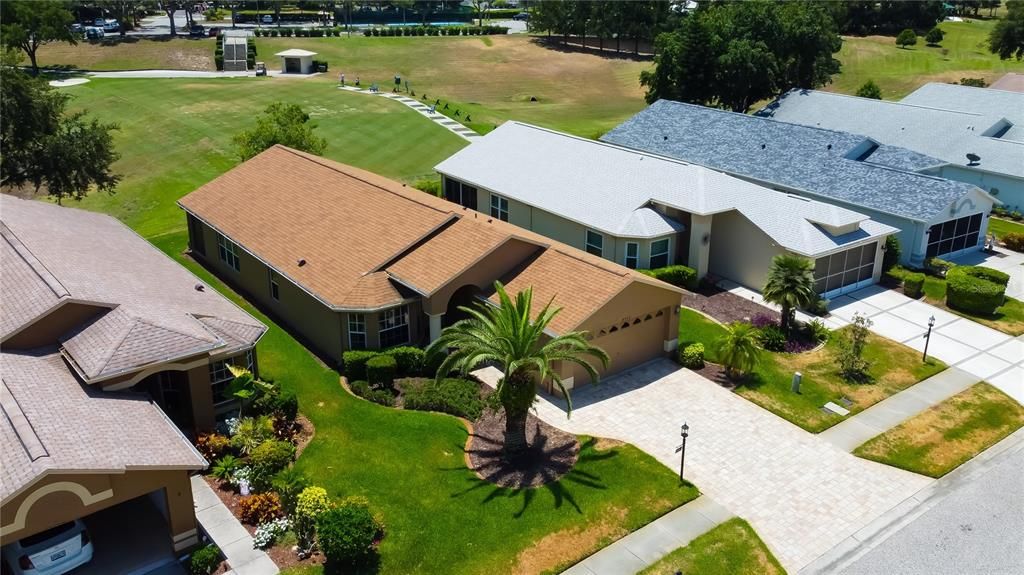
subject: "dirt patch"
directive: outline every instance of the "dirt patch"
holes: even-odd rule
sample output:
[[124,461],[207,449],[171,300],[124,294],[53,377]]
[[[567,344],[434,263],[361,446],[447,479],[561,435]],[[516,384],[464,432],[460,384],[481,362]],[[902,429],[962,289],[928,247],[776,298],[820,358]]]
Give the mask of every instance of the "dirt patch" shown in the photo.
[[305,416],[300,413],[297,417],[295,422],[298,428],[295,435],[292,439],[296,446],[295,459],[297,460],[305,449],[311,442],[315,435],[315,428],[311,421]]
[[527,423],[527,440],[531,447],[531,452],[512,463],[504,457],[503,444],[505,429],[505,416],[503,412],[488,411],[474,424],[468,444],[468,457],[471,469],[482,479],[507,488],[520,488],[537,487],[557,480],[574,467],[579,454],[580,445],[575,435],[567,433],[547,424],[530,413]]
[[624,441],[608,438],[596,437],[594,443],[594,450],[603,451],[626,445]]
[[738,321],[750,322],[755,316],[760,315],[769,317],[776,322],[780,320],[779,313],[754,301],[715,287],[701,287],[697,292],[686,291],[682,300],[684,306],[700,311],[723,323]]
[[621,526],[627,515],[627,509],[615,507],[607,510],[603,515],[602,520],[590,524],[585,528],[566,529],[549,534],[538,540],[529,548],[524,550],[517,556],[516,563],[508,573],[516,575],[532,575],[559,567],[579,557],[585,556],[606,541],[615,540],[629,533]]

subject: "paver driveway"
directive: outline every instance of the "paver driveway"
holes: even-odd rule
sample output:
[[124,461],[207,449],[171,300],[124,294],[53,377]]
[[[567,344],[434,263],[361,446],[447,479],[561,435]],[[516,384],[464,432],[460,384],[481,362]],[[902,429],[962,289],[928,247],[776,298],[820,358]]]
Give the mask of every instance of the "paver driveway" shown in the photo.
[[[595,385],[577,390],[573,395],[574,410],[568,421],[559,399],[542,399],[537,407],[540,418],[567,431],[620,439],[634,444],[676,471],[680,457],[675,452],[683,420],[691,426],[686,452],[686,477],[713,499],[752,524],[788,571],[793,573],[932,481],[927,478],[852,456],[704,378],[669,361],[661,359]],[[477,371],[484,380],[496,381],[496,369]]]

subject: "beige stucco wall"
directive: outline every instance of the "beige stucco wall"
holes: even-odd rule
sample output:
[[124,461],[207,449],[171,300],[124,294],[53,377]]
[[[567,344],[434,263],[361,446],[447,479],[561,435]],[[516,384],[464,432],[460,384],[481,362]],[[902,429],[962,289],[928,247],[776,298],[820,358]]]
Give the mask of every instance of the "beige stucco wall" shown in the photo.
[[540,246],[529,242],[513,239],[501,245],[480,261],[476,263],[431,295],[424,303],[423,311],[430,315],[442,314],[447,311],[451,296],[459,289],[467,285],[472,285],[482,290],[489,288],[495,280],[500,278],[540,249]]
[[714,214],[712,221],[709,262],[708,270],[712,275],[731,280],[752,289],[760,291],[765,281],[773,257],[786,251],[774,243],[772,239],[736,211]]

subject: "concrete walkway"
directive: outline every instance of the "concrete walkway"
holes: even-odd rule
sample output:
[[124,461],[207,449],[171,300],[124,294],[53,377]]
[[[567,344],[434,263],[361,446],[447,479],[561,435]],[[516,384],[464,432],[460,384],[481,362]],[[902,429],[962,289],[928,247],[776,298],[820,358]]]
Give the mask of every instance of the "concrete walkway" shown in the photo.
[[193,496],[197,519],[201,528],[207,535],[221,550],[231,568],[230,574],[239,575],[275,575],[280,572],[276,565],[264,551],[253,548],[253,538],[235,517],[201,476],[196,475],[191,478]]
[[979,381],[977,377],[958,368],[954,367],[944,371],[884,400],[822,432],[818,436],[849,453],[866,441],[898,425],[908,419],[970,387]]
[[685,546],[694,539],[718,525],[734,517],[730,512],[704,495],[670,512],[658,519],[618,540],[565,571],[562,575],[595,575],[636,573],[654,563],[677,548]]
[[418,112],[435,123],[467,141],[472,141],[480,136],[479,134],[460,123],[439,112],[430,112],[432,101],[430,105],[399,93],[394,93],[383,91],[375,93],[369,90],[352,86],[338,87],[342,90],[388,98],[403,104]]

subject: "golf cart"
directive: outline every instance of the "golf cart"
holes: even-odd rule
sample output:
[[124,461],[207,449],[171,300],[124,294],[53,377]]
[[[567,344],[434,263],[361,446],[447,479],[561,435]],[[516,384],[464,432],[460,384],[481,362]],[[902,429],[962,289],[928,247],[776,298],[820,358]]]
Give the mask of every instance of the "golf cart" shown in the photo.
[[255,76],[267,76],[267,71],[266,66],[264,62],[260,61],[255,63]]

